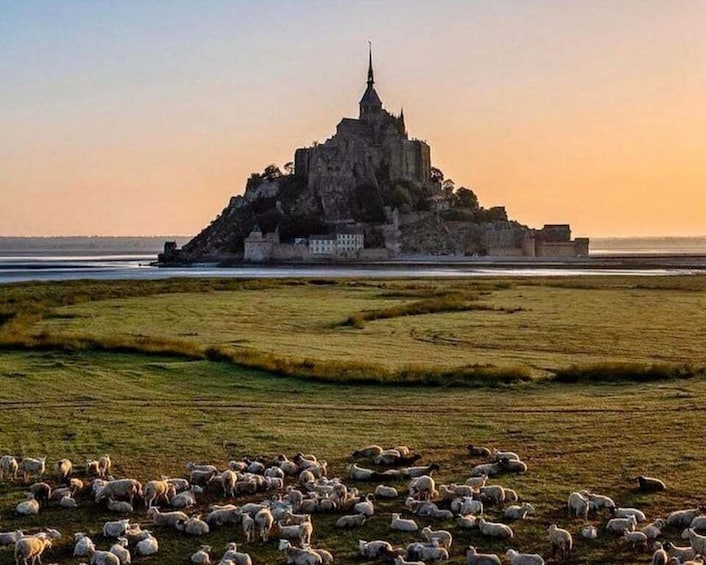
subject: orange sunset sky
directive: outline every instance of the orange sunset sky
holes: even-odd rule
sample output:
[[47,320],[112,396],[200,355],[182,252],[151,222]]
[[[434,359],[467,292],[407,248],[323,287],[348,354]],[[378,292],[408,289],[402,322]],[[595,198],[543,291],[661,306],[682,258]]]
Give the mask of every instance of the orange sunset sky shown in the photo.
[[433,163],[457,183],[474,189],[484,206],[505,205],[511,217],[532,226],[569,221],[576,236],[704,235],[706,226],[706,2],[685,0],[564,2],[536,0],[327,1],[45,1],[2,1],[0,28],[0,235],[194,235],[226,205],[231,195],[242,193],[247,176],[271,163],[292,161],[294,148],[330,137],[342,116],[357,116],[357,104],[365,86],[368,38],[373,41],[376,88],[386,108],[396,113],[403,105],[409,133],[430,143]]

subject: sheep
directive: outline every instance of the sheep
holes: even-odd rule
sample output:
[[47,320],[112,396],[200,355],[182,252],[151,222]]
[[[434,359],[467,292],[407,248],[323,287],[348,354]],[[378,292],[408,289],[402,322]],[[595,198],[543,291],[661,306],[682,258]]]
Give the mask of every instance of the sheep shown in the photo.
[[254,542],[257,534],[257,530],[255,520],[248,514],[243,514],[241,518],[241,523],[246,543],[250,543]]
[[50,485],[45,482],[36,482],[29,487],[29,491],[32,495],[33,498],[39,502],[40,506],[46,507],[50,498],[52,489],[51,489]]
[[435,463],[429,463],[431,464],[420,466],[408,467],[401,469],[403,476],[410,478],[419,478],[423,476],[427,476],[431,477],[431,474],[435,471],[440,469],[439,465]]
[[490,457],[491,453],[490,449],[485,447],[475,446],[472,443],[466,446],[470,456]]
[[414,532],[418,530],[418,526],[414,520],[408,519],[401,519],[399,513],[392,513],[392,518],[390,526],[391,529],[396,530],[408,532]]
[[231,542],[226,545],[226,550],[222,558],[221,563],[228,562],[232,563],[235,565],[252,565],[252,560],[250,556],[246,553],[238,552],[236,543]]
[[196,505],[195,493],[199,491],[193,489],[201,489],[198,487],[192,487],[192,488],[174,495],[170,501],[170,505],[175,508],[188,508]]
[[75,543],[73,551],[73,557],[86,557],[91,555],[94,550],[95,552],[95,546],[91,538],[84,533],[79,532],[74,535]]
[[374,493],[375,496],[381,498],[395,498],[399,496],[397,489],[391,486],[383,485],[378,485],[375,490]]
[[654,550],[651,561],[651,565],[667,565],[669,560],[669,556],[664,549],[662,543],[656,542],[654,546]]
[[483,504],[480,500],[475,500],[468,496],[464,496],[466,497],[454,499],[451,503],[451,511],[457,514],[482,514],[484,509]]
[[160,498],[164,499],[165,503],[169,504],[170,500],[170,493],[172,496],[175,494],[174,487],[164,480],[150,480],[143,486],[143,495],[145,507],[149,508]]
[[548,537],[552,547],[552,558],[556,553],[557,548],[561,551],[561,555],[564,560],[566,560],[570,557],[573,546],[573,539],[571,535],[567,530],[560,528],[555,524],[552,524],[548,529]]
[[487,482],[488,476],[487,474],[482,473],[476,476],[472,476],[467,479],[464,484],[473,488],[476,493],[481,487],[485,486]]
[[626,518],[614,518],[608,521],[606,525],[606,530],[621,535],[626,531],[634,531],[637,521],[635,517],[632,515]]
[[135,547],[135,553],[140,556],[146,556],[158,553],[159,547],[158,540],[153,536],[149,530],[142,531],[141,539],[137,543]]
[[432,506],[429,516],[435,519],[444,520],[451,520],[454,518],[454,514],[449,510],[444,509],[440,509],[434,505]]
[[194,469],[190,471],[189,480],[190,484],[197,485],[207,485],[212,478],[218,474],[217,470],[215,468],[212,470],[206,470]]
[[512,520],[521,520],[525,518],[529,513],[533,513],[535,509],[532,504],[526,502],[521,505],[514,505],[509,507],[505,509],[504,514],[504,518]]
[[409,561],[399,556],[393,558],[393,565],[426,565],[424,561]]
[[415,496],[422,499],[426,499],[433,498],[437,492],[435,486],[435,481],[430,475],[423,475],[413,479],[409,485],[409,493],[411,496]]
[[127,548],[128,544],[128,539],[124,537],[120,537],[117,539],[117,543],[113,544],[109,550],[113,554],[117,556],[121,565],[131,565],[131,554]]
[[248,461],[248,465],[246,469],[247,472],[253,474],[263,475],[265,470],[265,465],[258,461]]
[[98,503],[105,499],[112,498],[125,498],[129,499],[130,504],[134,506],[134,497],[142,495],[142,485],[136,479],[120,479],[107,482],[102,488],[95,493],[95,502]]
[[59,487],[52,490],[49,499],[50,501],[57,500],[55,501],[61,500],[64,496],[73,495],[72,490],[68,487]]
[[389,542],[381,540],[376,540],[369,542],[362,540],[358,540],[358,546],[360,555],[365,558],[372,559],[385,555],[394,550]]
[[359,450],[355,450],[352,455],[353,457],[362,458],[372,458],[378,456],[383,452],[383,448],[378,445],[370,445],[366,447]]
[[694,530],[701,531],[706,530],[706,516],[701,515],[695,517],[687,526]]
[[15,508],[15,513],[18,515],[33,515],[38,514],[40,509],[40,505],[38,501],[31,497],[31,493],[28,493],[28,500],[18,503]]
[[21,538],[24,534],[22,530],[14,530],[16,531],[4,532],[0,532],[0,546],[14,545],[17,540]]
[[501,565],[501,560],[496,554],[479,554],[474,546],[469,546],[466,550],[466,565]]
[[520,460],[516,459],[501,458],[498,462],[502,470],[506,472],[520,474],[526,473],[528,469],[527,464]]
[[693,560],[695,557],[695,552],[693,548],[689,546],[677,546],[667,540],[664,544],[664,548],[667,552],[670,557],[677,557],[681,560]]
[[586,539],[597,539],[598,535],[598,531],[596,527],[594,526],[586,526],[582,528],[581,533],[582,537]]
[[255,522],[259,530],[260,536],[263,542],[267,542],[274,522],[274,518],[270,510],[265,508],[261,508],[254,517]]
[[492,456],[495,461],[499,462],[504,459],[507,460],[521,460],[518,454],[514,452],[508,451],[501,451],[495,448],[492,451]]
[[335,523],[335,527],[340,529],[344,529],[353,528],[361,526],[365,523],[367,517],[363,514],[356,514],[352,515],[346,515],[339,517]]
[[160,512],[158,508],[154,507],[150,507],[147,512],[147,514],[153,521],[156,526],[161,526],[174,527],[178,521],[186,522],[188,520],[188,516],[183,512],[179,511],[165,512]]
[[306,549],[318,554],[322,561],[322,565],[330,565],[334,563],[334,559],[332,554],[328,551],[323,549],[307,547]]
[[640,475],[635,479],[638,483],[638,490],[645,492],[651,492],[662,491],[666,490],[666,484],[661,480],[656,478]]
[[706,536],[699,535],[692,528],[686,528],[682,533],[682,539],[689,539],[690,544],[692,548],[696,554],[706,555]]
[[457,516],[457,522],[458,526],[463,529],[472,529],[477,527],[477,523],[478,519],[476,516],[470,515],[464,516]]
[[590,504],[588,499],[579,492],[572,492],[569,496],[567,504],[568,510],[568,515],[577,517],[581,516],[586,520],[588,513]]
[[511,565],[544,565],[545,563],[544,559],[538,554],[534,554],[520,553],[513,549],[509,549],[506,551],[506,555],[510,560]]
[[112,498],[108,498],[107,507],[110,511],[118,513],[133,513],[133,505],[126,501],[117,501]]
[[374,507],[372,495],[368,494],[365,500],[360,502],[356,503],[353,508],[354,513],[364,514],[368,517],[374,516]]
[[98,472],[99,476],[103,478],[107,478],[110,474],[112,466],[112,460],[108,454],[103,454],[98,460]]
[[77,478],[71,478],[69,481],[69,487],[74,495],[84,489],[84,484],[82,480]]
[[301,524],[289,525],[284,525],[280,522],[277,522],[280,537],[289,540],[296,540],[302,546],[310,544],[313,527],[311,522],[305,522]]
[[96,550],[91,554],[90,565],[120,565],[120,561],[118,557],[114,554],[108,551]]
[[174,527],[179,531],[181,531],[189,535],[199,536],[210,534],[210,529],[208,525],[205,521],[201,520],[199,516],[193,516],[185,521],[179,520],[175,522]]
[[110,521],[105,523],[102,530],[104,537],[119,537],[123,535],[128,528],[129,524],[129,519],[123,519],[116,521]]
[[514,531],[508,526],[501,523],[487,522],[482,518],[478,518],[476,521],[477,526],[482,534],[486,536],[504,538],[510,539],[514,537]]
[[285,552],[286,559],[286,563],[294,565],[321,565],[323,561],[322,557],[319,554],[308,548],[302,549],[293,547],[289,541],[285,539],[281,539],[278,546],[278,549]]
[[503,505],[506,499],[506,490],[502,486],[496,485],[491,485],[487,486],[481,487],[480,492],[480,498],[482,501],[491,502],[499,506]]
[[24,564],[27,565],[30,558],[33,565],[37,561],[41,564],[41,556],[44,551],[52,546],[51,540],[47,538],[36,536],[27,536],[16,540],[14,553],[16,565],[19,565],[21,558]]
[[69,494],[62,497],[59,502],[59,506],[63,508],[67,508],[71,509],[77,507],[77,502],[75,498]]
[[442,548],[450,549],[453,541],[452,534],[446,530],[432,530],[429,526],[425,526],[425,527],[421,529],[421,533],[429,543],[433,543],[435,539],[437,543]]
[[444,548],[435,546],[426,545],[418,542],[414,542],[406,547],[406,559],[416,559],[424,561],[440,561],[449,559],[448,551]]
[[221,473],[213,476],[209,479],[208,483],[220,483],[224,497],[231,496],[235,496],[235,488],[238,478],[234,471],[227,469]]
[[646,521],[646,517],[643,512],[635,508],[617,508],[613,510],[613,517],[618,518],[626,518],[633,515],[637,523]]
[[[226,507],[220,508],[214,508],[206,515],[205,520],[209,525],[212,528],[224,525],[224,524],[235,523],[240,520],[241,510],[233,505],[227,505]],[[243,516],[248,513],[242,513]]]
[[615,502],[609,497],[592,493],[586,490],[583,490],[579,493],[589,500],[593,508],[598,509],[606,508],[611,510],[616,508]]
[[12,480],[16,480],[19,467],[17,460],[14,456],[9,455],[5,455],[0,458],[0,480],[5,478],[6,475],[10,477]]
[[664,527],[667,521],[660,519],[658,519],[644,527],[640,531],[644,533],[649,540],[654,540],[661,536],[661,531]]
[[210,553],[212,549],[211,546],[206,545],[202,545],[199,550],[194,553],[190,556],[190,562],[199,565],[210,565],[211,563]]
[[624,531],[623,536],[626,541],[631,544],[633,550],[637,551],[639,545],[646,549],[648,544],[648,538],[646,534],[640,531]]
[[19,471],[22,475],[24,481],[26,482],[29,476],[31,476],[36,479],[41,478],[45,471],[46,457],[42,457],[40,458],[23,458],[19,464]]
[[368,481],[372,479],[376,472],[370,469],[358,466],[357,464],[347,465],[348,477],[354,480]]
[[698,508],[693,508],[689,509],[680,510],[670,513],[667,517],[667,524],[671,526],[684,527],[690,526],[692,520],[701,514],[701,510]]

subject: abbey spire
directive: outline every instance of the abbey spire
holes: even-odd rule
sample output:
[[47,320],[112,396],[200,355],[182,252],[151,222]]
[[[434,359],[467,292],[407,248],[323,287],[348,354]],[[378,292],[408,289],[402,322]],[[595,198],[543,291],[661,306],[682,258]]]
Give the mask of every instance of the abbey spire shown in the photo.
[[374,87],[374,78],[372,62],[372,49],[369,44],[369,63],[367,83],[367,87],[359,103],[360,111],[360,115],[359,116],[361,120],[372,119],[379,115],[382,111],[382,103]]

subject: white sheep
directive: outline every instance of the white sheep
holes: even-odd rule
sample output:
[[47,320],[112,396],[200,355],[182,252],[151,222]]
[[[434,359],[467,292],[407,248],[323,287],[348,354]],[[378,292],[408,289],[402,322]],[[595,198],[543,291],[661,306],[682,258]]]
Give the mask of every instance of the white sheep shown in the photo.
[[128,539],[124,537],[120,537],[117,539],[117,543],[113,544],[109,550],[113,554],[117,556],[121,565],[131,565],[131,555],[129,550],[127,549],[128,545]]
[[383,448],[379,445],[373,444],[353,452],[353,457],[366,458],[371,458],[375,457],[379,455],[383,452]]
[[614,518],[608,521],[606,525],[606,530],[617,534],[622,535],[626,531],[634,531],[637,521],[634,515],[632,515],[625,518]]
[[363,480],[361,481],[371,480],[375,473],[372,469],[368,469],[360,466],[356,464],[347,465],[347,469],[349,477],[354,480]]
[[401,557],[398,556],[393,559],[393,565],[425,565],[427,564],[423,561],[409,561]]
[[109,476],[112,466],[112,460],[108,454],[103,454],[98,460],[98,473],[100,477],[105,478]]
[[640,531],[629,531],[625,530],[623,534],[623,538],[632,546],[633,550],[637,550],[638,546],[642,547],[646,549],[648,544],[648,538],[646,534]]
[[16,480],[19,467],[17,460],[14,456],[8,455],[3,455],[0,459],[0,479],[4,479],[8,475],[12,480]]
[[688,526],[690,528],[698,531],[701,530],[701,531],[706,530],[706,516],[701,515],[693,518],[693,519]]
[[117,501],[113,498],[109,498],[107,503],[107,507],[110,511],[124,514],[133,512],[133,505],[126,501]]
[[408,532],[413,532],[418,530],[418,526],[414,520],[408,519],[401,519],[399,513],[392,513],[392,518],[390,526],[391,529],[396,530]]
[[477,491],[486,484],[488,478],[488,474],[479,474],[481,475],[469,477],[465,482],[465,485],[469,486],[475,490],[473,491]]
[[616,508],[615,502],[609,497],[592,493],[586,490],[579,491],[584,497],[588,499],[592,506],[592,508],[599,509],[603,509],[603,508],[612,510],[612,509]]
[[17,540],[21,538],[24,534],[22,530],[14,530],[16,531],[0,532],[0,546],[14,545]]
[[479,554],[474,546],[469,546],[466,550],[466,565],[501,565],[501,560],[496,554]]
[[156,526],[161,526],[174,527],[178,521],[186,522],[189,518],[185,513],[180,511],[166,512],[160,512],[157,507],[150,507],[147,512],[147,514],[153,521]]
[[512,505],[505,509],[504,514],[504,518],[512,520],[521,520],[526,518],[529,513],[533,513],[535,509],[532,504],[526,502],[521,505]]
[[417,498],[426,499],[434,498],[438,493],[435,487],[435,481],[430,475],[422,475],[415,478],[409,483],[409,494]]
[[654,551],[651,560],[651,565],[667,565],[669,560],[669,556],[665,550],[660,542],[655,542],[654,547]]
[[661,536],[661,531],[664,527],[666,525],[666,521],[662,519],[657,519],[651,523],[641,528],[640,531],[644,533],[649,540],[654,540]]
[[469,496],[463,496],[465,497],[454,499],[450,505],[452,513],[461,514],[482,514],[484,509],[483,504],[480,500],[475,500]]
[[28,559],[31,559],[32,565],[37,561],[41,564],[41,556],[46,549],[52,546],[51,540],[47,538],[36,535],[23,537],[17,540],[14,553],[16,565],[19,565],[21,558],[24,564],[24,565],[28,565]]
[[449,555],[446,549],[438,546],[422,544],[423,543],[415,542],[406,546],[406,558],[411,560],[413,559],[425,561],[444,561],[449,560]]
[[344,529],[353,528],[361,526],[365,523],[367,517],[363,514],[356,514],[352,515],[346,515],[339,517],[335,523],[335,527],[340,529]]
[[558,548],[561,552],[562,557],[565,561],[570,557],[573,546],[573,539],[571,535],[567,530],[560,528],[555,524],[552,524],[548,529],[548,536],[552,549],[552,556],[554,556]]
[[569,496],[567,504],[569,517],[573,516],[587,518],[590,505],[590,501],[579,492],[572,492]]
[[506,551],[506,555],[510,560],[511,565],[545,565],[545,562],[541,555],[537,554],[533,554],[521,553],[513,549],[509,549]]
[[91,555],[94,550],[95,552],[95,546],[91,538],[84,533],[79,532],[74,535],[75,543],[73,553],[73,557],[86,557]]
[[241,523],[246,543],[254,543],[257,533],[257,529],[255,521],[253,517],[248,514],[242,514]]
[[160,498],[164,499],[165,503],[169,504],[170,500],[170,494],[172,497],[175,493],[174,487],[166,481],[162,480],[150,480],[143,486],[143,491],[144,505],[148,508],[154,505]]
[[489,463],[481,464],[477,465],[471,469],[470,476],[473,477],[480,477],[484,476],[489,477],[496,476],[502,472],[502,468],[499,463],[495,462],[493,463]]
[[158,552],[159,548],[158,540],[153,536],[149,530],[145,530],[142,532],[141,539],[137,543],[135,547],[135,554],[142,556],[146,556],[155,554]]
[[389,552],[392,552],[392,546],[389,542],[381,540],[376,540],[368,542],[364,540],[358,540],[359,553],[363,558],[373,559],[384,556]]
[[35,478],[35,480],[39,479],[45,473],[46,457],[39,458],[23,458],[19,464],[19,471],[22,475],[25,483],[30,476]]
[[70,493],[61,498],[59,502],[59,506],[63,508],[76,508],[77,506],[77,502]]
[[118,556],[108,551],[99,550],[95,550],[92,554],[90,560],[90,565],[120,565],[120,561]]
[[692,528],[686,528],[682,533],[682,539],[688,539],[692,548],[696,554],[706,555],[706,536],[699,535]]
[[190,517],[187,521],[177,521],[174,526],[178,531],[181,531],[189,535],[200,536],[210,534],[210,529],[207,523],[200,519],[199,515]]
[[692,520],[701,514],[700,508],[692,508],[690,509],[686,509],[675,511],[669,514],[667,518],[667,524],[671,526],[684,527],[690,526]]
[[236,565],[252,565],[252,560],[249,554],[237,551],[237,546],[235,542],[231,542],[226,545],[226,550],[223,556],[221,563],[230,562]]
[[493,448],[492,452],[492,456],[495,461],[499,461],[503,459],[510,460],[521,460],[518,454],[514,452],[508,451],[501,451],[495,448]]
[[510,539],[514,537],[514,533],[511,527],[501,523],[488,522],[482,518],[477,518],[476,524],[482,534],[491,537],[497,537],[506,539]]
[[111,498],[120,499],[129,499],[130,504],[134,505],[134,497],[142,495],[142,485],[136,479],[119,479],[106,482],[95,494],[95,502],[98,503],[105,499]]
[[446,530],[433,530],[428,526],[426,526],[420,530],[422,534],[428,542],[433,544],[435,542],[441,547],[445,547],[448,551],[451,547],[453,541],[452,534]]
[[473,529],[477,527],[477,523],[478,519],[475,515],[467,515],[465,516],[457,516],[457,522],[458,526],[463,529]]
[[202,545],[199,550],[194,553],[190,556],[190,562],[199,565],[210,565],[211,563],[210,553],[212,549],[211,546],[206,545]]
[[355,504],[353,508],[354,513],[364,514],[368,517],[374,516],[374,507],[372,495],[368,494],[364,500]]
[[626,518],[632,516],[635,518],[637,523],[646,521],[646,517],[643,512],[635,508],[616,508],[613,512],[613,517],[618,518]]
[[105,523],[102,529],[103,535],[105,537],[120,537],[125,533],[129,526],[129,519],[123,519],[116,521],[110,521]]
[[73,468],[72,462],[68,459],[62,459],[57,461],[54,468],[54,472],[56,476],[60,482],[68,482],[70,476],[72,472]]
[[399,496],[397,489],[391,486],[383,485],[378,485],[374,492],[375,496],[381,498],[395,498]]
[[664,548],[667,552],[670,557],[676,557],[683,561],[693,560],[695,557],[695,553],[694,549],[690,546],[677,546],[667,540],[664,544]]
[[598,531],[596,527],[588,525],[590,526],[584,526],[581,530],[581,534],[583,538],[588,539],[597,539],[598,535]]
[[18,503],[15,508],[15,513],[18,515],[33,515],[38,514],[40,509],[40,505],[38,501],[31,497],[31,493],[27,493],[28,500]]
[[311,541],[311,536],[313,532],[313,526],[311,522],[305,522],[301,524],[288,525],[284,525],[280,522],[278,522],[278,530],[281,537],[288,540],[296,540],[299,544],[301,546],[309,545]]
[[278,549],[285,552],[286,559],[286,563],[294,565],[321,565],[323,561],[321,556],[319,554],[308,548],[301,549],[292,546],[292,545],[287,539],[281,539],[279,542]]
[[526,463],[518,459],[513,459],[501,458],[498,462],[502,470],[503,471],[511,473],[522,474],[527,472],[528,468]]
[[262,542],[268,542],[270,532],[274,523],[274,517],[268,508],[262,508],[255,514],[254,519],[259,531]]
[[499,506],[501,506],[505,503],[506,499],[506,489],[499,485],[489,485],[480,488],[480,499],[483,501],[490,502]]

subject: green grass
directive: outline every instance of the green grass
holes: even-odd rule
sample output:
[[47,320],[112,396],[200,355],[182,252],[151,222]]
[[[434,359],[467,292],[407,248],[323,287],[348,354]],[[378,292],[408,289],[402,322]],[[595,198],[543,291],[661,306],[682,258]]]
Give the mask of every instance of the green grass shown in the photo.
[[[29,456],[68,457],[78,463],[108,451],[113,456],[116,476],[132,476],[143,481],[165,474],[182,475],[187,461],[213,462],[222,467],[233,457],[312,451],[329,461],[332,476],[342,476],[352,450],[370,443],[407,444],[423,455],[423,461],[440,463],[439,481],[462,481],[476,462],[465,455],[467,442],[518,450],[530,466],[527,475],[497,479],[537,506],[537,516],[515,525],[518,547],[547,554],[546,525],[555,520],[575,532],[584,522],[564,517],[564,501],[571,490],[586,487],[614,496],[619,504],[642,507],[650,517],[664,516],[666,512],[698,502],[693,493],[703,493],[702,449],[696,439],[706,432],[699,410],[706,388],[702,378],[665,384],[527,385],[523,387],[464,389],[377,387],[309,382],[235,367],[231,364],[129,354],[82,352],[2,352],[0,359],[0,430],[3,452]],[[115,518],[82,498],[76,511],[53,508],[35,518],[13,518],[10,511],[22,497],[23,486],[0,482],[0,530],[51,525],[66,533],[89,531],[101,547],[108,546],[98,533],[104,521]],[[378,504],[378,514],[360,530],[343,534],[332,528],[336,516],[315,516],[314,543],[333,551],[339,563],[360,563],[355,554],[357,539],[389,538],[399,545],[413,540],[414,535],[388,533],[389,514],[401,505],[401,500]],[[202,540],[188,539],[158,530],[162,551],[145,563],[179,564],[204,541],[220,549],[227,541],[243,542],[239,528],[224,527]],[[576,563],[633,563],[640,561],[618,540],[604,537],[594,544],[577,540]],[[462,548],[470,542],[491,551],[505,551],[506,545],[455,529],[453,523],[438,524],[455,531],[454,563],[463,563]],[[670,488],[665,494],[637,495],[629,479],[641,471],[663,477]],[[274,543],[247,547],[257,563],[281,562]],[[68,564],[69,543],[65,539],[49,556]],[[0,549],[0,565],[12,563],[10,551]],[[148,521],[141,509],[132,519],[146,525]],[[498,510],[488,510],[492,519],[500,516]],[[218,498],[211,494],[203,504]]]

